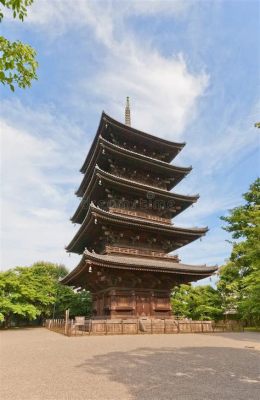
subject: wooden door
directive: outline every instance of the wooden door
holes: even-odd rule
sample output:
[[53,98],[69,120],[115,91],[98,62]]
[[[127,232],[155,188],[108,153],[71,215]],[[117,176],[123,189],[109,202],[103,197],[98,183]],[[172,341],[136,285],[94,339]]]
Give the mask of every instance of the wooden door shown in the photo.
[[143,317],[148,316],[150,316],[150,297],[141,295],[137,295],[136,298],[136,310],[137,316]]

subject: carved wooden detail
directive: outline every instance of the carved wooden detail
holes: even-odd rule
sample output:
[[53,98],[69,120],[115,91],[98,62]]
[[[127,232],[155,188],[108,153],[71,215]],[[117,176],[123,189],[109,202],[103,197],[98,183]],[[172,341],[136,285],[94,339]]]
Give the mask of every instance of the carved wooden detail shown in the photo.
[[175,262],[179,262],[179,259],[177,255],[171,255],[161,252],[150,249],[149,250],[142,248],[144,249],[133,248],[127,247],[111,246],[107,245],[106,247],[105,245],[105,252],[108,254],[124,254],[141,256],[146,257],[152,257],[161,259],[162,257],[166,259],[168,259]]
[[133,142],[120,138],[120,136],[110,131],[110,139],[112,143],[116,145],[134,152],[148,156],[155,159],[164,161],[169,155],[169,153],[168,152],[164,152],[156,151],[155,150],[148,147],[147,144],[142,146],[138,146]]
[[157,173],[157,174],[153,173],[150,171],[140,171],[132,166],[131,167],[127,166],[122,166],[121,163],[112,159],[108,159],[109,163],[111,172],[115,175],[141,183],[146,184],[160,188],[166,190],[168,185],[170,181],[174,181],[174,178],[167,179],[161,175]]
[[141,211],[135,210],[131,210],[123,208],[121,208],[109,207],[109,211],[113,213],[126,215],[130,215],[130,216],[143,218],[149,220],[156,221],[162,223],[164,223],[170,225],[171,223],[171,219],[169,218],[164,218],[160,216],[156,215]]
[[142,317],[157,318],[159,317],[170,318],[172,315],[169,292],[165,291],[158,291],[142,289],[131,290],[114,288],[113,290],[109,289],[104,292],[98,292],[93,295],[93,308],[94,316],[99,317],[121,318],[126,319],[130,317]]

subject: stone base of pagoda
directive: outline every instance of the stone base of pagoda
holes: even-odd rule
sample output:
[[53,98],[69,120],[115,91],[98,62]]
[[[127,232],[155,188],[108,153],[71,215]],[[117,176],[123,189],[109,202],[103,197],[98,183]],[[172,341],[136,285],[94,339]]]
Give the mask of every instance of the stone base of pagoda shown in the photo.
[[132,289],[112,288],[93,294],[93,314],[94,318],[119,319],[146,318],[170,318],[173,316],[170,302],[170,291],[149,289]]

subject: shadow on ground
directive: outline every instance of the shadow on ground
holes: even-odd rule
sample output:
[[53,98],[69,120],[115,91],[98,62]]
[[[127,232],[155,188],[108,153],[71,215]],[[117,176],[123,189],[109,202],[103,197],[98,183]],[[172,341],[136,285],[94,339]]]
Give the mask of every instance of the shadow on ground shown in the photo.
[[[259,352],[249,349],[201,347],[191,348],[187,347],[182,349],[168,348],[159,349],[149,348],[141,348],[126,352],[113,352],[93,357],[77,367],[96,375],[105,376],[112,382],[120,383],[126,386],[133,400],[184,400],[188,399],[197,400],[251,399],[249,400],[259,399],[260,379],[260,361]],[[106,398],[104,385],[104,399]]]

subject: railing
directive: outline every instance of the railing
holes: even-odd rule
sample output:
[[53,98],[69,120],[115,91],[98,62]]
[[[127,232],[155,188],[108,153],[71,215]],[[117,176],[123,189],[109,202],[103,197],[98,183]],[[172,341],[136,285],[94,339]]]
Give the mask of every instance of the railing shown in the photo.
[[77,316],[75,320],[68,320],[67,322],[63,319],[46,319],[44,325],[48,329],[68,336],[99,335],[106,335],[139,334],[157,334],[190,333],[206,333],[243,331],[243,325],[236,321],[221,323],[216,323],[213,321],[196,321],[167,319],[128,319],[124,320],[94,319],[82,319],[77,323]]
[[136,255],[144,257],[149,257],[153,256],[155,258],[164,258],[164,261],[171,261],[178,262],[180,261],[177,255],[170,255],[166,253],[155,251],[151,249],[148,249],[128,247],[119,246],[115,245],[115,246],[108,245],[104,247],[106,248],[105,249],[108,254],[114,253],[118,254],[123,254]]

